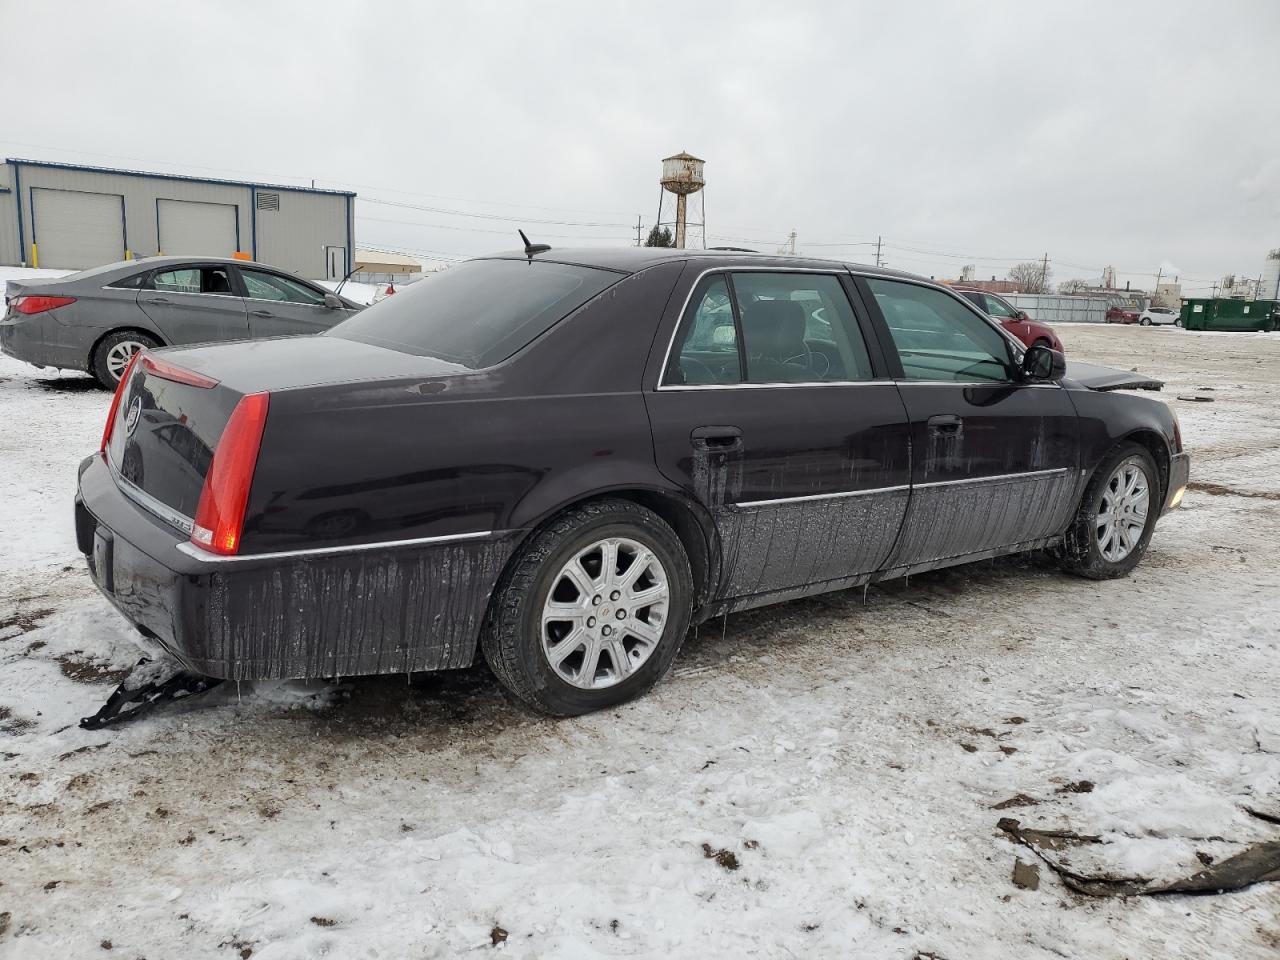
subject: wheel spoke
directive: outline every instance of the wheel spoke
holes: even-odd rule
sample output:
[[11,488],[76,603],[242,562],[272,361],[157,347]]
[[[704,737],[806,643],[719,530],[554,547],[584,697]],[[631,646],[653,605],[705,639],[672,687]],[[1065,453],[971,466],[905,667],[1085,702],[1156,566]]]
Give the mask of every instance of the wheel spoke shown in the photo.
[[656,645],[661,638],[662,629],[658,626],[635,619],[631,619],[624,629],[627,633],[649,645]]
[[635,582],[649,569],[654,557],[646,548],[640,548],[633,556],[631,564],[619,579],[619,585],[625,595],[631,595]]
[[579,599],[584,605],[589,605],[596,588],[592,579],[585,569],[580,566],[580,556],[570,561],[561,572],[561,577],[570,581],[578,591]]
[[592,686],[598,667],[601,645],[598,640],[592,639],[585,644],[582,664],[578,671],[578,678],[581,685]]
[[608,644],[608,650],[615,674],[618,679],[623,679],[632,673],[632,662],[626,651],[625,646],[620,636],[614,636]]
[[547,649],[547,655],[552,668],[558,668],[569,655],[582,647],[584,643],[589,643],[588,635],[583,628],[576,627],[565,638]]

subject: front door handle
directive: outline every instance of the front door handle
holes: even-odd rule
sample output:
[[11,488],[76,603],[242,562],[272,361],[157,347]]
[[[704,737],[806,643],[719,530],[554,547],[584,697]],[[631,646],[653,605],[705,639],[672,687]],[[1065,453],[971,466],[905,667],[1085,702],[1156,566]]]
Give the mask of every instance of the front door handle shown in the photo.
[[691,442],[696,446],[702,446],[710,448],[730,448],[741,442],[742,432],[740,428],[730,425],[706,425],[692,429],[690,436]]
[[172,301],[166,298],[160,297],[153,297],[145,300],[144,302],[150,304],[156,304],[167,305],[172,303]]
[[252,312],[252,316],[263,318],[270,318],[274,316],[270,311],[264,310],[256,310]]
[[949,434],[959,433],[962,427],[962,418],[955,415],[942,414],[929,417],[927,423],[931,432]]

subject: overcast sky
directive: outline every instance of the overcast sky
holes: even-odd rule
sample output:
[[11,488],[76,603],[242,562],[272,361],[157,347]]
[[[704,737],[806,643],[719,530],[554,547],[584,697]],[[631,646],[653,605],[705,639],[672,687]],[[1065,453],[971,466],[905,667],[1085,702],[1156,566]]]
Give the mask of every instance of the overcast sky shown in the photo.
[[1054,280],[1097,277],[1108,263],[1139,285],[1160,267],[1181,271],[1185,287],[1206,286],[1229,271],[1257,274],[1267,249],[1280,246],[1280,5],[1276,0],[1127,2],[749,3],[495,3],[71,2],[0,0],[6,86],[0,118],[0,150],[7,156],[348,188],[358,191],[357,244],[456,258],[511,247],[516,227],[558,246],[586,237],[633,243],[637,214],[648,227],[658,213],[660,158],[683,149],[706,159],[706,216],[711,242],[777,249],[794,227],[800,252],[872,263],[874,246],[828,246],[885,239],[884,259],[891,266],[943,278],[974,262],[980,277],[1003,276],[1013,261],[1049,255]]

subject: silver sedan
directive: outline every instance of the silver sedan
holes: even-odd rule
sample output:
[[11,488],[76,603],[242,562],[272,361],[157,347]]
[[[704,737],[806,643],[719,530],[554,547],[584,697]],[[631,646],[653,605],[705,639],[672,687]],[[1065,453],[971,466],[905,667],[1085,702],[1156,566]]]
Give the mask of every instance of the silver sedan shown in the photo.
[[107,388],[113,388],[136,351],[159,346],[321,333],[363,307],[306,280],[262,264],[229,259],[168,256],[118,262],[54,279],[10,280],[5,287],[5,312],[0,322],[0,352],[38,366],[87,371]]

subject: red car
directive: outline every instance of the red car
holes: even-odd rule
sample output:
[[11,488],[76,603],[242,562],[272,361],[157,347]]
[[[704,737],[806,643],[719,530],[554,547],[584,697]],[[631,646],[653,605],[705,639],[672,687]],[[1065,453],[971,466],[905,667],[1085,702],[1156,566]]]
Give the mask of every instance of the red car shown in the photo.
[[954,290],[972,302],[1028,347],[1035,345],[1048,346],[1057,351],[1065,353],[1064,346],[1051,327],[1043,323],[1031,319],[1026,312],[1018,309],[1000,297],[987,292],[971,288],[955,287]]
[[1138,323],[1142,312],[1137,308],[1118,306],[1112,306],[1107,311],[1105,319],[1109,323],[1116,323],[1129,324]]

